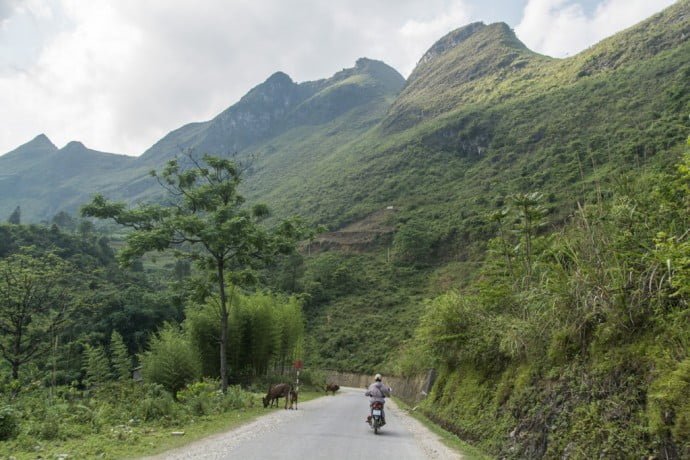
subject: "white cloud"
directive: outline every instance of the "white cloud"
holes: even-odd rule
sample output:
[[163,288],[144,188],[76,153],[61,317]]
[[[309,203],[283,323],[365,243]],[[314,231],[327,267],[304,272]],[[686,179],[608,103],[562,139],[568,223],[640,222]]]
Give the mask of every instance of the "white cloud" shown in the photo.
[[638,22],[672,4],[675,0],[656,0],[652,3],[648,0],[604,0],[599,4],[591,15],[586,14],[581,5],[571,0],[529,0],[525,8],[521,22],[515,29],[518,36],[526,45],[535,51],[555,57],[563,57],[577,53],[605,38]]
[[[250,89],[278,70],[285,71],[298,82],[327,77],[363,56],[382,60],[408,74],[420,56],[439,37],[451,29],[463,25],[468,18],[461,1],[431,0],[422,5],[412,0],[388,0],[377,2],[366,0],[336,1],[328,3],[312,0],[286,2],[271,0],[206,0],[202,2],[187,0],[118,0],[29,0],[22,4],[24,11],[42,30],[48,27],[56,28],[36,49],[36,54],[28,63],[25,57],[10,53],[0,63],[0,105],[9,109],[0,113],[0,152],[5,152],[44,131],[59,147],[76,138],[95,149],[133,154],[139,154],[169,131],[189,122],[208,119],[235,102]],[[48,20],[56,9],[64,19],[58,29]],[[15,50],[21,45],[16,39]]]
[[405,76],[410,74],[414,66],[409,64],[415,64],[422,56],[437,40],[451,31],[461,26],[465,25],[471,21],[470,7],[462,2],[453,5],[441,14],[427,21],[409,20],[398,30],[398,37],[406,52],[408,65],[401,70]]
[[0,0],[0,28],[6,20],[13,15],[15,9],[18,3],[18,0]]

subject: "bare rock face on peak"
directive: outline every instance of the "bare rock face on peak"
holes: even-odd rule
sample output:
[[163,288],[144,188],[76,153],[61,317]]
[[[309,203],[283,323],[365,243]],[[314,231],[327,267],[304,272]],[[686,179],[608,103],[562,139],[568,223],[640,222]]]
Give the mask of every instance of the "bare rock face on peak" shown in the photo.
[[449,33],[437,41],[422,57],[418,63],[418,66],[423,65],[455,47],[478,31],[486,27],[486,25],[482,22],[477,22],[457,29]]

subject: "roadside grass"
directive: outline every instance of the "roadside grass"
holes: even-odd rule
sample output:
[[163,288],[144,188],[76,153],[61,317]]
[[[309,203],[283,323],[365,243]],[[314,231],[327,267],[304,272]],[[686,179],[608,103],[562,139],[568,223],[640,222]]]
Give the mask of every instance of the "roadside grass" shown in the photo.
[[494,458],[486,454],[477,448],[461,440],[457,435],[445,430],[426,417],[426,416],[398,398],[394,398],[396,404],[401,409],[420,422],[431,431],[440,437],[443,443],[449,447],[461,453],[465,460],[490,460]]
[[[14,459],[18,460],[44,458],[77,459],[85,458],[112,459],[132,459],[159,454],[172,449],[178,448],[209,436],[229,430],[250,422],[275,410],[283,410],[281,405],[278,409],[263,409],[259,394],[254,399],[252,407],[234,410],[224,413],[197,417],[183,424],[168,423],[143,423],[139,425],[121,425],[105,427],[98,433],[68,439],[40,440],[26,437],[0,442],[0,459]],[[300,392],[300,403],[325,395],[318,392]],[[175,436],[175,432],[184,434]]]

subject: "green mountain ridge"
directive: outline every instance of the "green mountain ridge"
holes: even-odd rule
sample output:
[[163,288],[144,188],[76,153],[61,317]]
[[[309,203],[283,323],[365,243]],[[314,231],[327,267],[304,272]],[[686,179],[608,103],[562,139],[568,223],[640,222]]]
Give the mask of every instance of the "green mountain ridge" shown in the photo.
[[[188,124],[171,132],[138,157],[134,158],[96,153],[90,158],[77,158],[72,143],[67,150],[71,153],[67,161],[62,161],[56,172],[49,156],[57,150],[45,136],[41,136],[0,158],[0,167],[5,171],[23,171],[24,177],[12,180],[25,180],[36,185],[29,194],[14,195],[10,186],[0,198],[0,214],[21,204],[25,218],[33,221],[49,218],[56,209],[74,213],[85,197],[97,192],[130,202],[154,198],[159,191],[157,183],[148,176],[149,170],[158,168],[168,160],[190,149],[198,153],[238,154],[241,158],[256,152],[258,145],[271,139],[297,131],[321,128],[342,118],[350,118],[350,112],[359,110],[366,119],[370,112],[381,113],[405,83],[399,73],[382,62],[360,58],[353,68],[344,69],[330,78],[311,82],[295,83],[284,73],[278,72],[250,91],[239,101],[209,121]],[[52,197],[49,191],[42,188],[62,186],[56,180],[70,181],[80,176],[79,161],[87,163],[78,192],[66,183],[58,196]],[[51,175],[50,180],[40,180],[41,173]],[[66,199],[71,190],[74,196]]]
[[89,149],[79,142],[73,141],[59,149],[42,133],[31,141],[0,157],[0,209],[14,205],[28,211],[29,220],[51,217],[61,210],[75,209],[88,199],[99,184],[90,185],[95,178],[105,177],[113,172],[127,167],[136,161],[133,157],[102,152]]

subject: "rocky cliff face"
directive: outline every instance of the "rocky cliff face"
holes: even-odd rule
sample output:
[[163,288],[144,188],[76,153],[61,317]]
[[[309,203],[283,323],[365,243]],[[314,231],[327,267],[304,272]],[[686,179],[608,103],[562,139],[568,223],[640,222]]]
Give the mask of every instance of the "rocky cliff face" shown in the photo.
[[422,56],[417,65],[418,68],[426,64],[437,57],[454,48],[462,42],[480,30],[487,26],[481,22],[476,22],[452,31],[440,39]]

